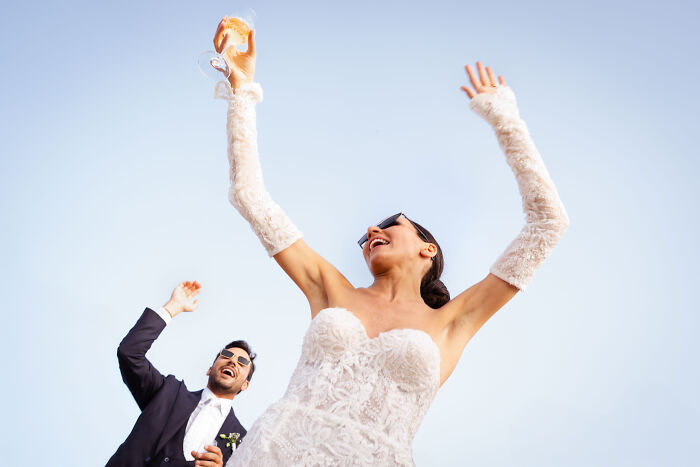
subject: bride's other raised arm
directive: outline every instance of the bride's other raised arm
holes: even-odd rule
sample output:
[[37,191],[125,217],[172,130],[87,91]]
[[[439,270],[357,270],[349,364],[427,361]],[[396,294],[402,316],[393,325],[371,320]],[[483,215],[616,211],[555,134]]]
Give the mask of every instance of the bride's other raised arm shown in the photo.
[[231,70],[228,82],[223,81],[217,84],[215,96],[229,101],[227,120],[228,154],[230,166],[230,184],[229,201],[248,222],[267,251],[307,296],[311,307],[312,317],[322,309],[328,307],[328,292],[335,288],[351,288],[350,283],[331,265],[305,243],[301,232],[272,198],[265,187],[258,152],[255,105],[262,101],[262,87],[254,81],[256,50],[254,31],[250,31],[248,39],[248,50],[242,53],[235,47],[227,47],[228,38],[224,26],[226,19],[224,17],[216,32],[213,42],[218,53],[223,53]]
[[539,266],[549,255],[569,224],[568,216],[542,159],[531,138],[525,122],[520,118],[514,93],[506,84],[502,75],[497,81],[491,69],[477,62],[478,77],[469,65],[465,67],[473,88],[461,86],[471,100],[470,107],[491,125],[517,181],[525,215],[525,225],[517,236],[492,266],[489,275],[483,280],[458,296],[445,306],[453,312],[450,332],[462,347],[485,322],[520,290],[524,290]]

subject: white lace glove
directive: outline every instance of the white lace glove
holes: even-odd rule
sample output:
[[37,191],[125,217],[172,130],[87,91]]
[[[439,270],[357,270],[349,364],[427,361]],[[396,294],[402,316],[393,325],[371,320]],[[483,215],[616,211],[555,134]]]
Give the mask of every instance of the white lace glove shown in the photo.
[[262,101],[262,89],[259,83],[249,83],[238,88],[234,94],[229,83],[221,80],[215,88],[215,97],[229,100],[227,124],[228,148],[228,155],[230,166],[230,180],[229,201],[249,223],[270,256],[274,256],[301,238],[302,234],[282,210],[271,198],[265,187],[258,155],[255,104]]
[[495,94],[479,93],[471,100],[470,107],[493,127],[501,147],[505,153],[507,162],[515,174],[523,202],[523,207],[526,217],[526,223],[520,233],[492,266],[490,272],[496,276],[522,290],[526,288],[539,265],[546,259],[570,223],[568,216],[540,155],[534,145],[524,121],[520,119],[514,93],[508,86],[499,86]]

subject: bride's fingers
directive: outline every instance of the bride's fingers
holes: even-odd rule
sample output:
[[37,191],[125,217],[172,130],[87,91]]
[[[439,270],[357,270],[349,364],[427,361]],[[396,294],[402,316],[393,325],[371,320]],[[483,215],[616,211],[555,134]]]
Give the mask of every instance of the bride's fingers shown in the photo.
[[487,66],[486,69],[488,76],[489,80],[489,84],[492,86],[496,86],[497,84],[496,78],[495,77],[491,68]]
[[221,21],[218,26],[213,40],[216,51],[220,53],[222,49],[221,44],[225,30],[224,28],[226,17],[224,17]]
[[461,89],[467,94],[470,99],[474,97],[475,95],[475,94],[473,90],[466,86],[461,86]]
[[480,81],[482,86],[490,86],[487,75],[484,68],[483,64],[479,61],[477,61],[477,68],[479,75]]
[[476,77],[472,69],[469,65],[466,65],[465,68],[468,75],[471,83],[474,88],[478,91],[481,86],[480,82],[479,81]]
[[[226,50],[230,37],[231,36],[227,33],[223,35],[223,38],[221,42],[220,47],[218,51],[219,53],[223,53]],[[237,51],[234,46],[234,48],[233,49]]]
[[255,35],[255,31],[251,30],[249,33],[248,38],[248,47],[246,53],[248,55],[255,57],[256,53]]
[[499,76],[499,82],[502,86],[506,86],[505,78],[503,76]]

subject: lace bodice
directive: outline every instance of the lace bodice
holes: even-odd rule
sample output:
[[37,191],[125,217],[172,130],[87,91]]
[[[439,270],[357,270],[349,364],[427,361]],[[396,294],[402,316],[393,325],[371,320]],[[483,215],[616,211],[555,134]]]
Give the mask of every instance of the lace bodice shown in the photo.
[[427,333],[413,329],[394,329],[369,339],[360,320],[349,311],[341,308],[329,308],[321,311],[312,322],[305,336],[300,359],[283,398],[268,409],[253,426],[227,466],[244,465],[412,465],[411,442],[439,386],[440,354],[437,346]]

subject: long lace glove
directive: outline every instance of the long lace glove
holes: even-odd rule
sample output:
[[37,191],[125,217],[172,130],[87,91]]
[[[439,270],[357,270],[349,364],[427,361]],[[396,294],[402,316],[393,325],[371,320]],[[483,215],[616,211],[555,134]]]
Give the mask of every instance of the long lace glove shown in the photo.
[[519,116],[516,100],[513,92],[508,86],[500,86],[494,94],[480,93],[473,98],[470,105],[473,110],[491,124],[497,136],[500,145],[505,153],[507,162],[512,169],[517,180],[527,221],[520,233],[491,267],[490,272],[496,276],[522,290],[527,287],[535,271],[551,252],[569,224],[568,216],[541,157],[533,143],[525,123]]
[[302,234],[282,210],[272,199],[264,186],[262,172],[258,156],[256,122],[255,104],[262,101],[262,89],[259,83],[244,84],[234,94],[228,82],[222,81],[216,85],[215,96],[229,101],[227,120],[228,154],[230,166],[230,180],[229,201],[249,223],[270,256],[274,256],[301,238]]

